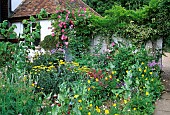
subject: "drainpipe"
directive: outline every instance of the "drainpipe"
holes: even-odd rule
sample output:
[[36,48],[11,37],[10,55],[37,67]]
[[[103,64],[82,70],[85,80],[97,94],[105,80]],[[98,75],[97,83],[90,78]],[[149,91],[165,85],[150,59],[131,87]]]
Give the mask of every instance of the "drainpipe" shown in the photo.
[[12,13],[11,4],[11,0],[8,0],[8,19],[10,17]]

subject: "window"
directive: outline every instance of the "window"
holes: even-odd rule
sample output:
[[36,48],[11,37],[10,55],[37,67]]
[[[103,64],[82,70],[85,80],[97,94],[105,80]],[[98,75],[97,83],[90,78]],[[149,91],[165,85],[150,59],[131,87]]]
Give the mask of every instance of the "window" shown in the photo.
[[40,26],[36,26],[41,24],[37,23],[32,23],[31,25],[29,24],[24,24],[23,27],[23,31],[26,35],[27,34],[31,33],[34,34],[32,33],[38,29],[39,31],[38,32],[38,36],[37,34],[35,35],[36,37],[34,42],[32,43],[36,46],[38,46],[40,42]]
[[[38,32],[39,36],[39,37],[35,39],[36,40],[32,43],[36,46],[38,46],[40,42],[40,31]],[[37,23],[32,23],[32,28],[31,32],[36,31],[37,28],[38,30],[37,26]]]

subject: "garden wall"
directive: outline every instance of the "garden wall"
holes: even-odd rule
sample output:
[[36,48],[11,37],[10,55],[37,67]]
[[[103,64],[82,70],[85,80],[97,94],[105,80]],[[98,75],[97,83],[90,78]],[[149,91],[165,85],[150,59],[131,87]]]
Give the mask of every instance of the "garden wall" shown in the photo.
[[[159,52],[161,55],[162,53],[163,43],[163,39],[161,38],[159,39],[158,39],[154,41],[149,40],[146,44],[145,48],[150,52],[150,55],[155,56],[157,56],[155,55]],[[91,44],[91,52],[94,52],[94,48],[97,46],[101,47],[100,50],[101,53],[107,51],[108,43],[109,42],[105,39],[108,39],[100,36],[96,36],[98,37],[93,38]],[[113,34],[112,39],[113,41],[118,44],[121,42],[127,45],[131,45],[131,44],[130,40],[124,39],[119,37],[115,37]],[[161,66],[162,64],[162,55],[159,59],[159,62]]]

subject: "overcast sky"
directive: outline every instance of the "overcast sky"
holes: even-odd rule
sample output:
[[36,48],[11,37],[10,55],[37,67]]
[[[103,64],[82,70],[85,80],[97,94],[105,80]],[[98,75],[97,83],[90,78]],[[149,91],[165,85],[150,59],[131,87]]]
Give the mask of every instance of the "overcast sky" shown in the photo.
[[13,12],[17,7],[22,1],[23,0],[10,0],[12,1],[11,4],[12,5],[11,8]]

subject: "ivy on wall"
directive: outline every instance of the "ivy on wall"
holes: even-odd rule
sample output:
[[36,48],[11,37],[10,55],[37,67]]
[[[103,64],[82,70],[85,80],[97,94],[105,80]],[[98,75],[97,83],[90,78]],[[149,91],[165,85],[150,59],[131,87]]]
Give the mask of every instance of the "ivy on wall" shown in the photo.
[[110,9],[105,11],[105,16],[103,17],[91,16],[91,21],[93,25],[96,29],[92,32],[98,34],[100,33],[108,35],[108,34],[113,35],[113,34],[120,37],[126,38],[131,40],[136,44],[140,43],[144,43],[149,40],[154,41],[157,39],[161,38],[166,39],[163,41],[168,41],[169,37],[169,30],[170,26],[169,12],[170,8],[169,7],[170,1],[168,0],[150,0],[150,2],[146,5],[138,9],[134,10],[129,10],[119,5],[115,5]]

